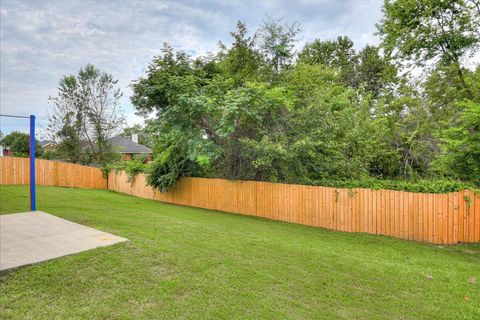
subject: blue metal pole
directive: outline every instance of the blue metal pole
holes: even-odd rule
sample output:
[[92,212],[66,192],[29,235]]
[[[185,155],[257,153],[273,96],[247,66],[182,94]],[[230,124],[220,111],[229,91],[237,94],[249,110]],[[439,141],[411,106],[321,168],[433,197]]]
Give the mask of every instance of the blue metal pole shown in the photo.
[[31,211],[36,211],[36,200],[35,179],[35,117],[34,115],[30,115],[30,207]]

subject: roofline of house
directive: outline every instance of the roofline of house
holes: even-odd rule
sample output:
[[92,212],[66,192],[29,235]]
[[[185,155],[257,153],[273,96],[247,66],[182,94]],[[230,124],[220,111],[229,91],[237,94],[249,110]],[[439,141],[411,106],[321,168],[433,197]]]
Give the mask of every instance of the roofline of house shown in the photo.
[[154,153],[152,151],[148,152],[132,152],[118,151],[119,153],[124,154],[150,154]]

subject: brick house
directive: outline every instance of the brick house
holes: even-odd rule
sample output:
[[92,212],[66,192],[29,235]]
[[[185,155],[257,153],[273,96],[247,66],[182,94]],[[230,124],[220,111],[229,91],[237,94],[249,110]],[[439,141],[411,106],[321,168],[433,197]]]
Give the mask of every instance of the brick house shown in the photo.
[[122,160],[132,160],[135,155],[148,154],[147,161],[152,161],[152,150],[145,146],[138,143],[138,134],[133,134],[131,139],[126,138],[121,136],[117,136],[110,139],[109,141],[114,149],[121,154]]

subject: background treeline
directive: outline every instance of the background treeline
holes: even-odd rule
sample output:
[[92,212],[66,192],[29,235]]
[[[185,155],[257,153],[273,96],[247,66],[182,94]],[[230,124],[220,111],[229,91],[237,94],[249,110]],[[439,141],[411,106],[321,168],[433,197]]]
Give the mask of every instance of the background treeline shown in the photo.
[[[357,51],[351,39],[342,35],[334,40],[316,40],[302,44],[298,40],[301,36],[300,24],[267,18],[257,31],[249,32],[245,23],[238,22],[229,45],[220,43],[217,51],[201,57],[192,57],[165,44],[160,55],[153,59],[145,75],[133,83],[131,100],[138,114],[145,117],[145,124],[124,129],[125,118],[119,104],[121,93],[113,76],[88,65],[75,74],[60,79],[57,95],[50,97],[51,109],[48,131],[57,144],[54,157],[73,162],[103,164],[106,170],[126,170],[132,180],[137,172],[147,172],[149,184],[162,191],[169,190],[182,175],[346,187],[384,188],[428,192],[441,192],[480,187],[480,66],[471,59],[480,49],[480,0],[398,0],[385,2],[382,19],[376,25],[381,42],[379,46],[368,45]],[[108,142],[111,137],[120,134],[129,138],[132,133],[139,133],[139,142],[154,149],[154,162],[146,165],[144,158],[122,163]],[[5,137],[3,142],[12,148],[25,138]]]
[[480,69],[478,65],[466,67],[465,61],[478,50],[480,38],[480,7],[478,1],[399,0],[385,3],[383,19],[377,25],[382,42],[380,47],[368,45],[357,52],[351,39],[342,36],[334,40],[316,40],[295,51],[300,30],[298,25],[268,18],[257,32],[250,33],[244,23],[238,22],[236,30],[230,33],[234,42],[228,46],[221,43],[218,51],[196,59],[165,44],[161,54],[152,61],[145,76],[135,82],[131,99],[138,113],[149,119],[143,133],[149,136],[157,155],[151,169],[148,183],[164,192],[182,176],[215,177],[306,184],[397,188],[424,191],[446,191],[464,186],[460,181],[472,185],[480,186]]

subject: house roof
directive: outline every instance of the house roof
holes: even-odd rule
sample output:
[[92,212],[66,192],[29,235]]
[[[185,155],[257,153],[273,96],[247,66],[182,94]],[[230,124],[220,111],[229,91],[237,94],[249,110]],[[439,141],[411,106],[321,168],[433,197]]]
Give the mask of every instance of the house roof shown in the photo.
[[111,138],[109,141],[114,148],[118,150],[118,152],[123,153],[128,153],[137,154],[146,153],[151,154],[152,152],[153,151],[149,148],[143,145],[136,143],[129,139],[119,136],[118,136]]
[[39,142],[42,147],[46,145],[52,144],[56,144],[55,141],[51,140],[43,140]]

